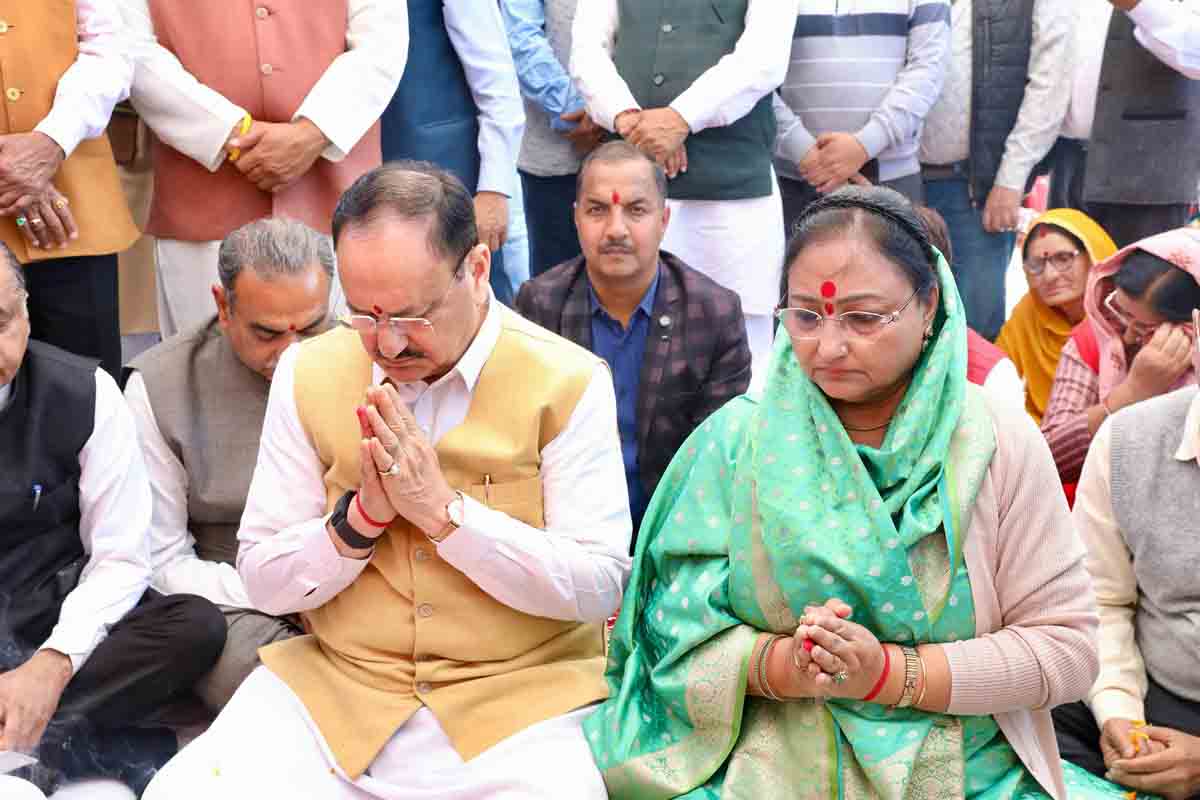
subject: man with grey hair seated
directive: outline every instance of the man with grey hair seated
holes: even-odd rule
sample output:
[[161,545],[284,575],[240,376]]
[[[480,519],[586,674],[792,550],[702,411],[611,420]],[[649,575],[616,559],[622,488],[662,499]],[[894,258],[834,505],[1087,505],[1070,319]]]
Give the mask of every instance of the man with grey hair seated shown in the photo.
[[195,688],[212,712],[218,712],[258,662],[258,648],[300,632],[291,620],[256,612],[236,571],[237,533],[255,465],[271,380],[279,357],[290,344],[326,330],[329,324],[329,294],[335,266],[331,240],[297,221],[263,218],[235,230],[221,243],[218,260],[220,283],[212,285],[215,311],[203,325],[169,339],[134,360],[124,395],[134,415],[154,497],[151,537],[154,588],[167,595],[185,593],[203,596],[223,609],[228,627],[227,643],[218,663]]

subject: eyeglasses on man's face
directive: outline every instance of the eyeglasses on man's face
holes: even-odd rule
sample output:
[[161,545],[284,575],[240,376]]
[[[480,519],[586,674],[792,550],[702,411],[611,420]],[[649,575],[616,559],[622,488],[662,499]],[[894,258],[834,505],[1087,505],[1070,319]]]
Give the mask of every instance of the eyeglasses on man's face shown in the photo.
[[903,313],[919,293],[918,289],[896,310],[887,315],[863,311],[850,311],[834,316],[824,316],[810,309],[790,307],[779,309],[775,314],[792,340],[813,340],[820,337],[822,327],[827,320],[841,325],[844,331],[861,338],[868,338],[880,334],[890,325],[898,321]]
[[1068,271],[1073,267],[1081,253],[1077,250],[1066,250],[1037,256],[1030,256],[1024,262],[1024,269],[1031,276],[1041,276],[1051,265],[1055,271],[1060,273]]
[[443,295],[427,308],[423,315],[414,317],[394,316],[379,316],[372,314],[353,312],[348,312],[341,315],[338,320],[340,324],[353,329],[361,335],[368,336],[378,336],[381,326],[394,336],[407,340],[433,329],[433,323],[430,318],[436,316],[456,284],[461,280],[463,273],[461,269],[453,276]]

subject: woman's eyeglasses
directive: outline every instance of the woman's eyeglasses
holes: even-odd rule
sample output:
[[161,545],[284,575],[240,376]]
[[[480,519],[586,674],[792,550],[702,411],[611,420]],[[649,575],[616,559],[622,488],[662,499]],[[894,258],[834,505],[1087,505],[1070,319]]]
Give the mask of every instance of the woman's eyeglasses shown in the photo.
[[1158,326],[1138,320],[1119,306],[1116,299],[1117,290],[1113,290],[1105,297],[1103,304],[1105,308],[1122,330],[1131,332],[1141,340],[1153,334]]
[[823,324],[827,321],[835,322],[841,325],[844,331],[861,338],[872,337],[882,332],[887,326],[897,322],[902,314],[919,292],[917,289],[896,311],[886,315],[863,311],[849,311],[838,315],[826,317],[814,311],[803,308],[785,308],[777,310],[775,315],[793,340],[810,340],[819,338]]
[[1024,261],[1024,269],[1028,274],[1036,277],[1042,275],[1046,270],[1048,266],[1052,266],[1057,273],[1065,272],[1071,269],[1080,254],[1078,250],[1072,250],[1047,254],[1040,256],[1031,256]]

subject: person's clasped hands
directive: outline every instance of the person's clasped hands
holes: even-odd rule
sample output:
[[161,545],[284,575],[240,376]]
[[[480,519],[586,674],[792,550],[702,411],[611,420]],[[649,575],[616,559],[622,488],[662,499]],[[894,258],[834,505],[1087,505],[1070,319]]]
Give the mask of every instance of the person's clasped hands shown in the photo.
[[[455,499],[456,493],[449,485],[441,469],[436,451],[393,386],[387,384],[368,390],[365,405],[359,408],[361,480],[359,499],[371,519],[388,524],[400,516],[431,536],[438,533],[444,525],[443,517],[447,505]],[[377,535],[381,535],[386,528],[381,528]]]
[[1107,770],[1106,779],[1138,791],[1160,795],[1167,800],[1187,800],[1200,791],[1200,738],[1167,727],[1149,726],[1139,721],[1111,719],[1106,722],[1102,732],[1101,747]]
[[688,162],[685,142],[691,131],[689,125],[676,110],[668,108],[629,110],[618,115],[614,121],[617,133],[659,164],[671,179],[687,172]]
[[235,168],[262,191],[274,192],[284,188],[308,172],[330,143],[322,131],[307,118],[301,117],[292,122],[276,123],[252,121],[247,131],[243,132],[241,123],[235,126],[224,148]]
[[72,239],[78,238],[78,229],[70,208],[69,200],[57,190],[52,181],[64,160],[64,152],[56,142],[44,133],[35,131],[0,136],[0,216],[13,218],[22,235],[30,246],[40,249],[65,248]]

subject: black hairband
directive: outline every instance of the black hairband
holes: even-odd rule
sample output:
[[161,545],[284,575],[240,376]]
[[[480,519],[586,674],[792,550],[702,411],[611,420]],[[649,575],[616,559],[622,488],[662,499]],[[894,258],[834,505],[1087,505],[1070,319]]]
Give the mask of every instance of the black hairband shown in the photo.
[[845,194],[837,193],[819,199],[808,206],[795,223],[795,230],[800,231],[810,218],[824,211],[855,208],[873,212],[894,222],[907,232],[919,245],[931,266],[936,268],[937,260],[933,246],[927,234],[910,221],[886,207],[867,197],[863,197],[857,194]]

